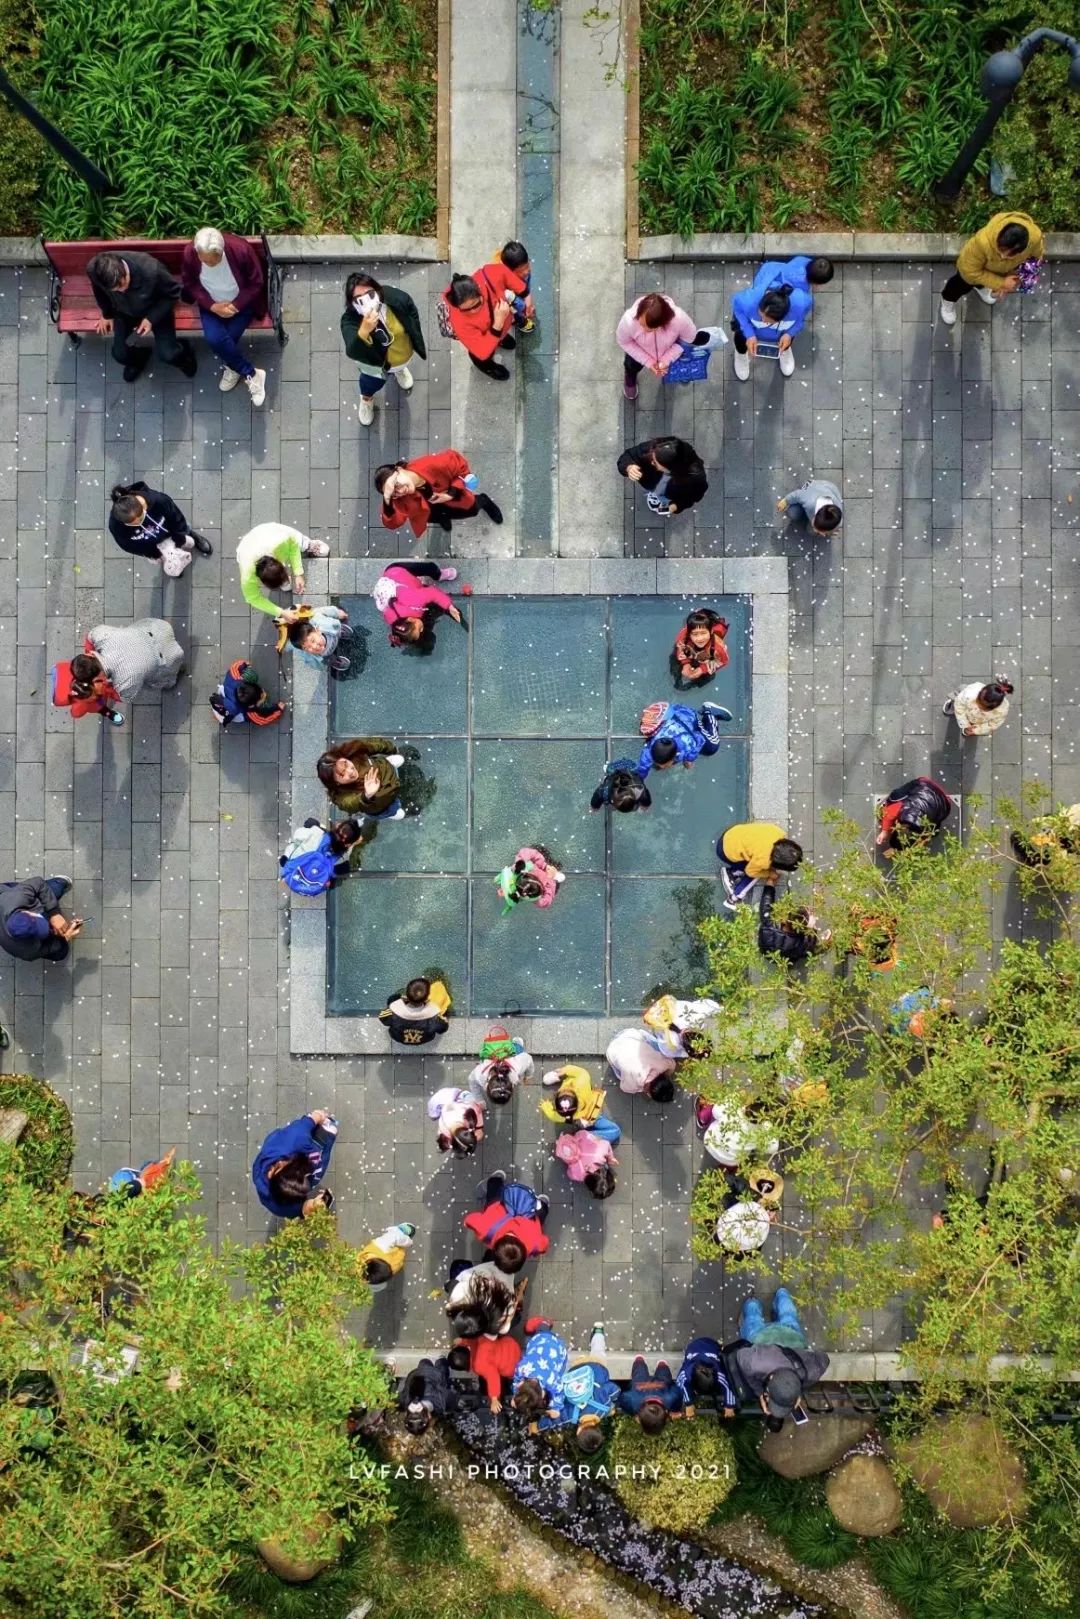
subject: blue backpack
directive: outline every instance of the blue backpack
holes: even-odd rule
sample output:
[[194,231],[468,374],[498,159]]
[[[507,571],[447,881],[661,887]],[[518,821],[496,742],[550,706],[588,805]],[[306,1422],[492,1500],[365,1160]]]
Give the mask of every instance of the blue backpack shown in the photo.
[[307,897],[319,896],[329,888],[334,876],[336,862],[329,834],[317,826],[298,829],[290,839],[280,860],[282,882],[294,893]]

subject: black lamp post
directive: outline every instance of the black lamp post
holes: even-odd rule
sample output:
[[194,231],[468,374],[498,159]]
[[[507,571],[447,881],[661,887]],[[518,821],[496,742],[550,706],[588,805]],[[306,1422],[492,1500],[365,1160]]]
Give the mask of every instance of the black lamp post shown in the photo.
[[0,93],[44,138],[85,182],[91,190],[102,196],[114,194],[118,189],[106,174],[60,132],[11,82],[0,68]]
[[1080,42],[1058,30],[1041,28],[1026,36],[1015,49],[997,52],[986,61],[981,76],[981,90],[989,106],[948,171],[933,188],[939,200],[952,200],[956,198],[975,161],[1009,103],[1031,58],[1047,43],[1063,45],[1070,53],[1071,59],[1066,82],[1072,90],[1080,90]]

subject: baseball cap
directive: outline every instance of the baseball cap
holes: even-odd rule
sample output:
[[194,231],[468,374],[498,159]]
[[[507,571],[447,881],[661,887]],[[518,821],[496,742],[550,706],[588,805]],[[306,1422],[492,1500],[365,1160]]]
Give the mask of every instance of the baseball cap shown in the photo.
[[802,1394],[802,1384],[797,1374],[793,1370],[781,1369],[772,1373],[767,1379],[765,1389],[768,1413],[773,1416],[782,1417],[788,1416]]
[[44,916],[23,910],[17,910],[12,912],[7,921],[7,930],[12,937],[19,938],[37,937],[44,938],[50,930],[48,921]]

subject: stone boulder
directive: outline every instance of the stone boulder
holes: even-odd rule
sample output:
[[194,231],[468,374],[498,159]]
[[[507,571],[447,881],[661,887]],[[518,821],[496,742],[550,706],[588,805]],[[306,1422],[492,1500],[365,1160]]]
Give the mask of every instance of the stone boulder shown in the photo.
[[812,1416],[808,1422],[800,1426],[788,1418],[779,1432],[765,1434],[759,1450],[760,1458],[781,1476],[790,1479],[802,1478],[828,1471],[855,1445],[865,1437],[873,1426],[873,1419],[868,1416],[822,1414]]
[[[278,1537],[269,1537],[258,1542],[257,1549],[263,1560],[274,1574],[286,1583],[296,1584],[309,1582],[339,1559],[341,1546],[340,1534],[335,1531],[335,1550],[330,1556],[307,1557],[287,1553]],[[302,1531],[300,1538],[313,1546],[325,1537],[327,1531],[335,1528],[334,1521],[329,1514],[324,1512]]]
[[902,1516],[902,1498],[887,1462],[880,1456],[857,1454],[849,1457],[831,1472],[825,1484],[825,1492],[828,1506],[843,1529],[862,1537],[875,1537],[889,1534],[899,1526]]
[[989,1416],[958,1413],[935,1419],[915,1437],[897,1448],[897,1453],[929,1500],[955,1526],[963,1529],[987,1526],[1007,1516],[1022,1516],[1027,1508],[1025,1473],[1019,1456],[1006,1445],[1000,1430]]

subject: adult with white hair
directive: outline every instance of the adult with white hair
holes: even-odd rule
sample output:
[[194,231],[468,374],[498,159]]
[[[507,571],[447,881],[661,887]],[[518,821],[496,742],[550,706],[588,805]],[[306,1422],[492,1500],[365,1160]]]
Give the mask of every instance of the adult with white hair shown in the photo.
[[230,391],[243,379],[254,406],[261,406],[265,398],[266,372],[255,368],[242,351],[238,343],[249,323],[266,313],[266,286],[262,267],[253,248],[244,238],[205,226],[185,248],[180,269],[183,301],[198,305],[204,336],[224,368],[219,385],[221,391]]

